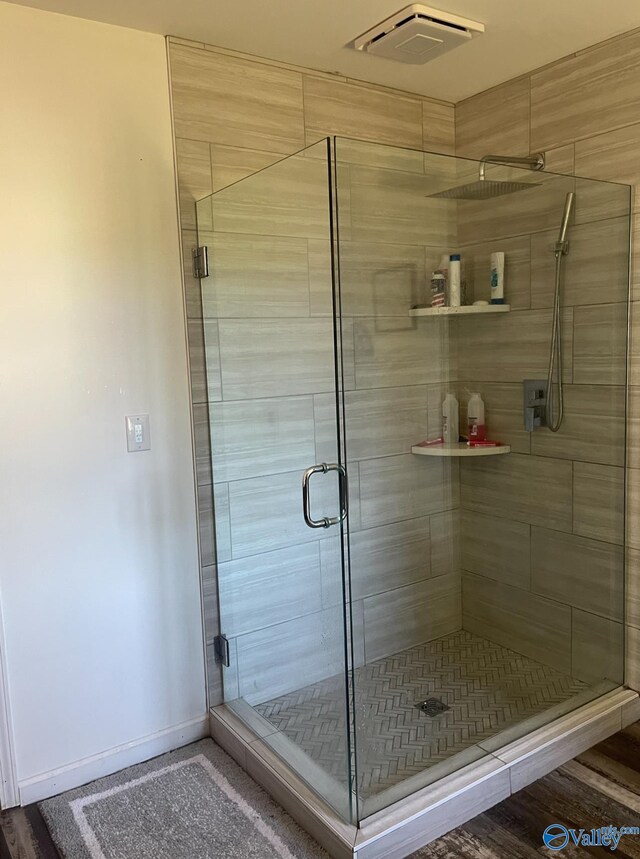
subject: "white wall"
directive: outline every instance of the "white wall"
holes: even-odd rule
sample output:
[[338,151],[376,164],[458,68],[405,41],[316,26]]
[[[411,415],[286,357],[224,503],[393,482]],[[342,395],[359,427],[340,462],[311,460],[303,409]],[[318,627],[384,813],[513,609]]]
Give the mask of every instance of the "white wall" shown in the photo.
[[[19,782],[26,784],[51,771],[199,717],[206,713],[187,375],[165,47],[162,37],[0,3],[0,585]],[[127,454],[123,416],[138,411],[151,413],[151,452]]]

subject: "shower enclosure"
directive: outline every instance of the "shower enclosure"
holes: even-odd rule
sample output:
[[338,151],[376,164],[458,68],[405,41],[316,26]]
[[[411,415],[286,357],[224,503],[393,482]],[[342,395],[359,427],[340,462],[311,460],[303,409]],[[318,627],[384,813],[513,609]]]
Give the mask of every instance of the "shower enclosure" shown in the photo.
[[[438,194],[478,180],[479,163],[471,160],[331,137],[198,202],[198,243],[208,248],[209,276],[201,279],[212,455],[219,628],[210,628],[223,678],[224,709],[238,720],[247,743],[267,748],[347,823],[358,824],[471,764],[498,758],[499,750],[622,686],[624,679],[625,412],[630,193],[628,186],[486,163],[485,178],[514,184],[513,192],[476,200]],[[485,400],[488,437],[502,443],[494,449],[418,444],[442,436],[442,400],[452,390],[463,406],[472,391]],[[461,253],[466,306],[431,310],[430,279],[444,254]],[[543,424],[551,332],[561,330],[564,423],[556,434]],[[564,264],[559,326],[554,319],[555,243],[569,193],[576,194]],[[490,254],[505,252],[505,305],[472,305],[490,298]]]

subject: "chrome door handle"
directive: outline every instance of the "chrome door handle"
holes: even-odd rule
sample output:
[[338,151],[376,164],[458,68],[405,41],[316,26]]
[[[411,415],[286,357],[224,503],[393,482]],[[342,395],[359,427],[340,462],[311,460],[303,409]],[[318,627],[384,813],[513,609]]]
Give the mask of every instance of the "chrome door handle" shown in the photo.
[[[305,470],[302,477],[302,489],[303,513],[306,524],[311,528],[328,528],[345,520],[348,510],[348,487],[346,471],[343,465],[335,464],[320,463]],[[325,474],[331,471],[337,471],[339,476],[340,496],[340,515],[335,517],[326,517],[316,520],[312,518],[310,506],[310,493],[309,482],[313,474],[320,473]]]

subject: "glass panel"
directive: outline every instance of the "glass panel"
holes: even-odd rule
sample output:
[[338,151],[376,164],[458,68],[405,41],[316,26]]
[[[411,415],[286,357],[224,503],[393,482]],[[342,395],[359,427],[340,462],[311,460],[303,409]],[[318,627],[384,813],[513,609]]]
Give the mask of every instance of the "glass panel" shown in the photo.
[[[302,476],[315,463],[340,464],[336,408],[338,367],[335,359],[330,212],[328,141],[323,141],[205,199],[198,204],[199,243],[208,245],[210,276],[202,281],[202,306],[205,333],[213,475],[216,551],[221,632],[230,640],[231,665],[223,670],[224,699],[255,733],[347,819],[351,817],[351,782],[345,664],[346,646],[340,526],[309,528],[303,516]],[[340,475],[334,470],[314,474],[309,480],[310,514],[316,520],[341,515]],[[314,730],[316,710],[312,691],[320,683],[327,697],[325,716],[332,721],[330,741]],[[349,329],[342,364],[349,384],[354,384],[352,333]],[[358,491],[355,478],[351,484],[356,510]]]
[[[343,416],[348,473],[359,477],[359,515],[349,516],[350,588],[356,658],[354,676],[357,783],[361,818],[621,684],[623,676],[625,385],[630,190],[627,186],[488,164],[482,180],[478,162],[338,138],[334,141],[341,309],[345,329],[353,325],[355,376],[344,392]],[[528,432],[524,422],[545,416],[545,406],[534,400],[525,414],[523,381],[532,380],[534,393],[546,387],[553,318],[557,254],[561,257],[559,318],[563,388],[563,422],[557,433],[542,425]],[[443,400],[448,391],[459,399],[461,432],[467,432],[467,399],[478,392],[484,401],[487,439],[502,443],[489,455],[489,448],[412,447],[422,441],[435,442],[443,436]],[[486,302],[471,312],[409,313],[412,307],[430,307],[432,273],[445,267],[450,254],[461,254],[463,303]],[[504,253],[504,305],[491,305],[491,254]],[[556,246],[568,193],[574,194],[566,246]],[[557,372],[552,385],[554,416],[560,400]]]

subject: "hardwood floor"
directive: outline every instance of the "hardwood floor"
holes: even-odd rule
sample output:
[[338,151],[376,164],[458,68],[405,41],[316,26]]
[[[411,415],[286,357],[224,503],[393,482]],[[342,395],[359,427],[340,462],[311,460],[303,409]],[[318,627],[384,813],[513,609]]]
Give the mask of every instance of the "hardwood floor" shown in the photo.
[[[588,830],[605,826],[640,826],[640,721],[591,749],[503,802],[429,845],[420,855],[436,859],[534,859],[554,855],[542,845],[542,832],[553,822],[572,828]],[[0,859],[60,859],[36,805],[0,813]],[[571,845],[558,853],[571,859],[611,856],[613,851],[605,847],[576,847]],[[626,859],[640,859],[640,836],[624,836],[613,855]]]

